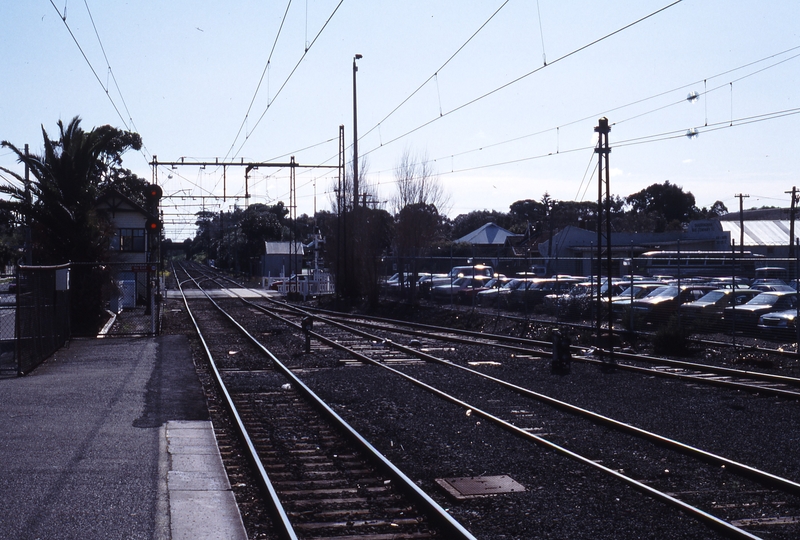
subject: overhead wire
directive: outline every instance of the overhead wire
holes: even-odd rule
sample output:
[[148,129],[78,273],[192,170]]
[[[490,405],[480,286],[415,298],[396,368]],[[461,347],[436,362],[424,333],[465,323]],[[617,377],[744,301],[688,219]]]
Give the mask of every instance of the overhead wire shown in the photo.
[[[708,77],[702,80],[695,81],[637,100],[568,122],[562,123],[555,127],[546,128],[535,132],[508,139],[502,141],[431,159],[427,163],[432,163],[477,152],[515,142],[543,134],[602,116],[607,116],[611,113],[625,109],[693,86],[700,83],[705,85],[704,93],[698,93],[698,97],[714,91],[728,87],[729,81],[709,90],[706,82],[772,59],[778,56],[800,49],[799,45],[725,71]],[[687,98],[681,99],[613,123],[613,125],[618,125],[637,118],[674,106],[683,104]],[[800,54],[794,55],[732,80],[731,82],[738,82],[794,59],[799,58]],[[708,125],[707,115],[705,125]],[[381,172],[389,172],[395,169],[390,170]]]
[[281,85],[273,98],[268,104],[254,125],[250,132],[245,134],[245,139],[239,147],[233,157],[238,156],[245,144],[248,142],[249,138],[260,124],[267,112],[275,101],[285,88],[313,46],[324,31],[345,0],[340,0],[322,27],[311,42],[305,49],[299,60]]
[[[231,157],[235,159],[240,153],[252,134],[259,125],[272,105],[284,89],[306,57],[309,51],[333,18],[345,0],[340,0],[328,18],[310,44],[305,47],[304,52],[291,71],[281,85],[273,98],[268,102],[266,107],[250,131],[246,133],[244,139],[236,152]],[[219,180],[214,187],[215,190],[219,185]],[[229,150],[226,156],[231,154]]]
[[[376,129],[396,112],[415,95],[432,80],[436,78],[439,72],[443,69],[467,46],[511,0],[507,0],[502,4],[492,14],[453,54],[430,76],[374,126],[363,134],[360,139],[366,136]],[[441,106],[440,108],[440,117],[441,115]]]
[[115,76],[106,52],[90,9],[88,4],[88,0],[84,0],[84,4],[87,10],[87,12],[104,58],[109,72],[122,102],[124,108],[127,114],[133,129],[134,130],[138,131],[136,127],[131,114]]
[[49,0],[53,8],[58,14],[84,59],[87,64],[94,75],[97,81],[103,89],[106,95],[123,124],[129,132],[131,130],[122,114],[100,78],[91,62],[88,58],[86,54],[66,20],[66,4],[65,7],[65,13],[63,16],[52,0]]
[[[566,59],[640,23],[682,2],[682,0],[675,0],[674,2],[634,21],[624,26],[573,50],[557,58],[550,63],[537,68],[526,73],[452,109],[406,132],[362,154],[365,156],[373,152],[422,129],[433,123],[454,113],[470,106],[527,78],[534,74],[539,72],[546,68]],[[374,127],[363,135],[365,136],[376,128]]]
[[[289,0],[283,15],[278,31],[276,35],[265,65],[260,78],[238,131],[237,132],[231,145],[222,161],[227,159],[234,147],[246,123],[260,89],[265,76],[270,66],[272,59],[274,53],[288,15],[289,10],[293,0]],[[269,105],[269,95],[267,101]]]

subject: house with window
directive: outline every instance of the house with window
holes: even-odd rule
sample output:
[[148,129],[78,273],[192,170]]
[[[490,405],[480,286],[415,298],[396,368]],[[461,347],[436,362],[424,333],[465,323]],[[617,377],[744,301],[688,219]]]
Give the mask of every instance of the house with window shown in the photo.
[[109,264],[113,272],[113,282],[115,290],[110,294],[110,310],[117,312],[125,308],[140,306],[148,302],[158,260],[158,253],[155,249],[158,233],[148,231],[147,224],[157,218],[136,202],[114,190],[109,190],[97,200],[97,210],[108,218],[112,225],[113,232],[109,245],[110,257]]

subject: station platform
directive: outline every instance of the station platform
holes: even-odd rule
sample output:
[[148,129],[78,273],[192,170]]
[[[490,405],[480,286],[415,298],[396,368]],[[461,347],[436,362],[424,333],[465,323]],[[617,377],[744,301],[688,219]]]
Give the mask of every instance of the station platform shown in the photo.
[[246,540],[246,533],[223,466],[202,390],[192,362],[188,341],[184,336],[171,336],[74,340],[25,377],[0,376],[0,530],[0,539],[217,539]]

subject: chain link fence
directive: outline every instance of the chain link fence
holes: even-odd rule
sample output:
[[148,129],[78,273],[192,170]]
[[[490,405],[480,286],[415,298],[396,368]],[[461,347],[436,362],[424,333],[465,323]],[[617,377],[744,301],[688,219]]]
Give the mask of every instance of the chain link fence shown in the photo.
[[16,280],[15,332],[17,373],[22,375],[30,372],[45,359],[65,344],[70,335],[69,270],[69,265],[45,267],[19,267]]
[[20,266],[14,279],[0,286],[0,370],[4,373],[15,372],[19,375],[27,374],[61,347],[72,337],[155,335],[160,332],[162,284],[155,264],[107,263],[74,263],[69,265],[42,267]]
[[[736,344],[748,339],[762,340],[777,347],[799,342],[796,320],[800,320],[798,296],[799,265],[796,257],[766,257],[746,251],[654,251],[628,257],[599,258],[588,249],[585,256],[557,259],[490,258],[453,259],[454,266],[488,264],[499,279],[474,284],[467,279],[455,280],[445,274],[449,258],[420,259],[403,265],[406,272],[415,267],[420,277],[416,294],[432,302],[494,309],[499,313],[595,327],[599,318],[605,328],[611,320],[616,332],[664,334],[666,338],[689,335]],[[408,281],[400,287],[398,277],[388,278],[390,271],[397,271],[401,267],[391,261],[383,289],[386,294],[409,294]]]

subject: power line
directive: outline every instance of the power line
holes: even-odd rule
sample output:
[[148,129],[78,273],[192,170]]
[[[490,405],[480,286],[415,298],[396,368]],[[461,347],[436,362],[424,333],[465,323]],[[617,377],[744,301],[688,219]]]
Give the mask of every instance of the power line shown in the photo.
[[[252,98],[239,129],[230,147],[224,157],[223,162],[227,159],[236,143],[245,125],[254,104],[264,78],[270,66],[272,58],[286,20],[292,0],[289,0],[280,25],[267,60]],[[269,95],[266,99],[269,105]]]
[[[449,64],[488,24],[510,1],[506,0],[454,53],[430,76],[399,104],[372,128],[362,135],[362,138],[376,129],[414,96],[418,92],[432,80],[436,78],[439,72]],[[441,117],[441,109],[440,114]]]
[[476,103],[502,90],[511,86],[544,69],[570,57],[607,39],[644,21],[680,3],[683,0],[677,0],[672,3],[634,21],[589,43],[561,56],[550,63],[544,65],[514,79],[496,88],[458,106],[384,143],[377,147],[362,154],[365,156],[383,147],[407,136],[439,120]]
[[65,13],[63,16],[52,0],[50,2],[54,9],[58,14],[73,40],[81,53],[82,56],[94,75],[97,81],[103,89],[107,97],[111,103],[114,109],[117,113],[124,126],[130,131],[130,128],[127,123],[102,81],[99,77],[95,69],[89,60],[69,25],[66,20],[66,5],[65,8]]
[[315,43],[332,19],[341,6],[344,0],[340,0],[327,20],[309,45],[305,49],[303,54],[282,84],[271,101],[269,102],[249,133],[245,133],[245,139],[242,143],[239,148],[233,156],[233,158],[237,157],[246,143],[248,142],[249,138],[255,130],[260,124],[270,107],[282,92],[297,70]]
[[[611,113],[661,97],[723,76],[752,66],[799,49],[800,46],[796,46],[708,77],[703,79],[686,84],[640,99],[565,123],[561,123],[557,126],[548,128],[502,141],[431,159],[427,163],[436,162],[477,152],[544,134],[562,128],[604,116],[608,117]],[[730,83],[740,81],[799,57],[799,53],[753,72],[727,82],[697,95],[701,96],[720,89],[727,88]],[[667,108],[685,103],[686,98],[681,98],[680,100],[661,106],[631,117],[615,122],[615,126],[623,123]],[[379,171],[377,173],[393,171],[393,168],[388,171]],[[558,149],[555,153],[559,153]]]

